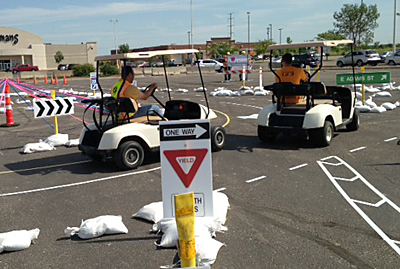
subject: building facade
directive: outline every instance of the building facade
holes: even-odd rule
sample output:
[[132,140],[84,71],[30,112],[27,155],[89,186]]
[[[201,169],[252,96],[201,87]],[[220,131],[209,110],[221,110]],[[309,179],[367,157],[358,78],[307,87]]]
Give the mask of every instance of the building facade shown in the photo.
[[15,28],[0,26],[0,71],[4,71],[12,69],[16,64],[28,64],[39,67],[39,70],[48,70],[57,69],[58,64],[56,62],[54,56],[57,51],[61,51],[64,56],[64,60],[60,63],[67,64],[73,63],[76,64],[82,64],[89,63],[94,64],[94,59],[97,54],[97,42],[89,42],[78,44],[58,44],[44,43],[42,38],[26,31]]

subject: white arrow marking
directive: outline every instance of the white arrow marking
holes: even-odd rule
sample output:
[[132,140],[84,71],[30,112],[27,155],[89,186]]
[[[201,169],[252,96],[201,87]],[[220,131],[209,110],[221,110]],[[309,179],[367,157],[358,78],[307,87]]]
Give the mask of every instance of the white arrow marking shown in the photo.
[[382,82],[382,80],[386,80],[387,79],[387,75],[382,75],[381,80]]
[[164,136],[167,137],[172,137],[187,136],[191,136],[195,135],[196,137],[197,138],[204,134],[207,130],[200,126],[196,124],[195,123],[195,127],[181,128],[164,129]]

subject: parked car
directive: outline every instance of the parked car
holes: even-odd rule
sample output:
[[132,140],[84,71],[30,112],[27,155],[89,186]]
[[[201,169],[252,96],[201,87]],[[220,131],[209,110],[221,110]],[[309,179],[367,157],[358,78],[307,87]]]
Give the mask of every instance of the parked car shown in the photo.
[[400,64],[400,51],[397,51],[394,55],[388,56],[386,57],[385,62],[385,63],[389,65],[393,65]]
[[214,67],[215,69],[215,71],[222,71],[223,67],[223,64],[215,60],[211,59],[201,59],[197,61],[196,62],[196,66],[198,62],[199,64],[199,66],[202,67]]
[[270,68],[271,67],[271,63],[272,63],[272,68],[281,68],[282,66],[282,57],[280,56],[277,57],[272,59],[272,61],[273,62],[269,63]]
[[21,64],[16,66],[12,69],[12,73],[17,74],[15,73],[26,71],[33,71],[31,72],[39,71],[39,70],[38,66],[32,66],[29,64]]
[[73,67],[77,65],[78,64],[68,64],[67,66],[67,70],[72,70]]
[[[379,55],[376,51],[372,50],[365,50],[361,51],[354,51],[353,54],[354,61],[355,65],[359,66],[360,67],[368,64],[374,66],[375,66],[379,63],[380,63],[381,59]],[[351,65],[352,61],[351,53],[349,53],[342,57],[337,60],[337,66],[340,67],[347,65]]]
[[59,64],[57,68],[57,69],[61,71],[66,70],[67,70],[68,65],[66,64]]
[[384,52],[380,53],[381,61],[381,63],[385,63],[386,57],[390,56],[394,53],[391,51],[386,51],[388,52]]
[[317,59],[313,56],[312,55],[307,53],[308,54],[294,55],[293,56],[292,66],[303,68],[307,66],[308,65],[311,67],[317,67],[319,63],[318,59]]

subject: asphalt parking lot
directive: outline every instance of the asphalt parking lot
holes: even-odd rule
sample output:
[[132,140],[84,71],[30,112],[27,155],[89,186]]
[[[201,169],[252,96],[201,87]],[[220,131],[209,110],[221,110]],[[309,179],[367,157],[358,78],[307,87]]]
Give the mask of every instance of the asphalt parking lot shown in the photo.
[[[262,143],[257,136],[256,120],[237,118],[257,114],[261,108],[271,103],[270,96],[208,97],[210,107],[218,111],[218,123],[223,124],[230,120],[227,128],[227,144],[223,150],[212,154],[214,189],[224,189],[231,204],[227,222],[228,232],[217,235],[217,239],[226,245],[220,251],[213,268],[398,268],[400,254],[396,249],[400,244],[400,168],[399,153],[400,125],[399,108],[379,114],[373,113],[361,114],[361,127],[357,132],[337,131],[330,147],[318,148],[298,137],[281,135],[275,143]],[[152,154],[138,170],[120,171],[112,162],[98,163],[91,161],[76,148],[59,147],[54,151],[22,155],[18,152],[23,145],[43,139],[53,134],[54,130],[43,120],[33,118],[33,112],[25,110],[25,104],[18,103],[14,95],[14,118],[21,126],[0,129],[0,232],[22,229],[40,228],[41,232],[36,243],[27,250],[0,254],[0,268],[158,268],[162,265],[172,264],[176,253],[176,249],[160,249],[154,244],[161,236],[149,232],[152,224],[131,218],[132,214],[146,204],[161,200],[161,173],[158,153]],[[85,240],[65,238],[63,231],[68,226],[79,226],[81,220],[108,214],[121,216],[130,233]],[[204,104],[204,94],[192,90],[201,86],[198,75],[178,75],[169,77],[172,98],[191,99]],[[82,127],[81,121],[83,108],[76,106],[74,117],[66,116],[59,117],[60,132],[69,134],[70,138],[78,138]],[[208,92],[221,86],[237,90],[241,84],[236,77],[231,83],[223,83],[223,74],[206,74],[204,80]],[[53,89],[74,89],[78,91],[89,91],[89,79],[68,79],[68,86],[39,83],[38,87]],[[145,86],[156,81],[160,88],[165,88],[164,76],[137,76],[138,86]],[[333,70],[320,73],[326,85],[335,85],[335,74],[342,71]],[[392,97],[373,98],[376,103],[400,101],[400,91],[390,91]],[[103,89],[109,89],[118,78],[108,78],[101,81]],[[392,80],[400,84],[400,69],[391,69]],[[273,78],[270,72],[264,72],[263,84],[272,84]],[[251,75],[248,85],[258,86],[257,72]],[[156,92],[161,101],[167,100],[167,92]],[[188,93],[175,92],[179,88],[189,89]],[[5,122],[5,115],[1,114],[0,123]],[[380,230],[388,237],[382,238]],[[149,99],[144,104],[155,102]]]

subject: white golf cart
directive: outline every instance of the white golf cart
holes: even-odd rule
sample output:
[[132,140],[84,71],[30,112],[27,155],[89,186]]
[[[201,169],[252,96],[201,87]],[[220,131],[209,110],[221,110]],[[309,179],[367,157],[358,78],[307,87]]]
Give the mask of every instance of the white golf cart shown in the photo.
[[[317,146],[329,146],[336,130],[342,127],[346,126],[347,130],[354,131],[358,129],[360,122],[358,109],[355,108],[355,93],[348,88],[335,86],[326,86],[321,82],[311,82],[311,80],[323,66],[321,57],[321,61],[319,66],[312,75],[308,74],[309,81],[299,85],[295,85],[291,83],[283,83],[280,78],[270,65],[270,70],[273,72],[280,82],[264,87],[268,90],[273,91],[272,104],[263,108],[259,113],[257,120],[258,128],[258,136],[262,141],[269,142],[274,141],[278,133],[301,133]],[[309,42],[294,44],[286,44],[269,46],[270,51],[270,59],[272,59],[273,51],[278,50],[317,47],[321,47],[321,56],[325,47],[330,47],[349,44],[350,45],[354,42],[350,40],[335,40],[331,41],[323,41]],[[295,104],[285,103],[285,96],[302,96],[303,101]],[[353,66],[353,78],[354,76],[354,64]]]
[[[168,91],[169,100],[164,104],[157,99],[153,92],[152,96],[165,111],[162,116],[157,111],[149,110],[146,116],[135,118],[129,118],[129,113],[134,113],[139,108],[130,99],[121,97],[116,100],[112,97],[105,97],[97,75],[97,81],[101,95],[101,99],[92,100],[85,111],[84,117],[89,108],[93,107],[98,109],[93,110],[93,123],[89,125],[85,124],[80,136],[79,145],[79,149],[86,155],[95,160],[105,160],[111,157],[119,168],[124,169],[133,169],[139,167],[143,162],[146,153],[158,149],[160,145],[159,132],[159,121],[164,120],[214,119],[218,116],[210,109],[206,92],[204,91],[206,106],[193,102],[185,100],[171,100],[170,92]],[[190,49],[183,50],[166,50],[131,53],[103,56],[96,57],[98,75],[100,62],[120,60],[126,66],[128,60],[141,59],[148,59],[152,57],[161,56],[163,60],[167,89],[169,89],[169,86],[164,56],[166,55],[198,53],[198,50]],[[226,139],[226,134],[223,126],[213,126],[211,130],[211,139],[212,149],[216,151],[220,150],[224,147]],[[199,66],[199,72],[203,89],[205,90],[200,68]],[[127,115],[121,120],[120,114]],[[122,85],[124,85],[126,78],[124,78]]]

